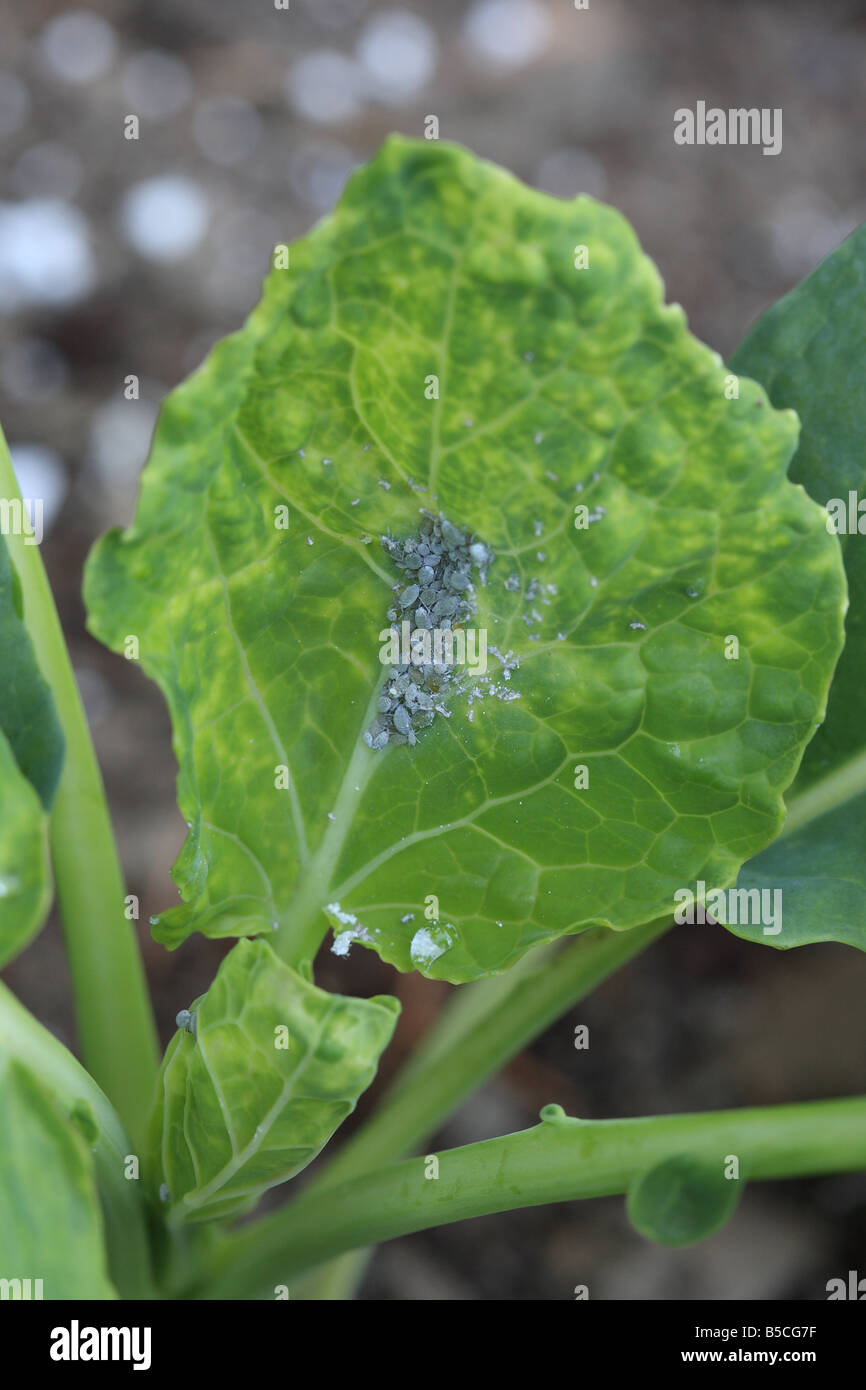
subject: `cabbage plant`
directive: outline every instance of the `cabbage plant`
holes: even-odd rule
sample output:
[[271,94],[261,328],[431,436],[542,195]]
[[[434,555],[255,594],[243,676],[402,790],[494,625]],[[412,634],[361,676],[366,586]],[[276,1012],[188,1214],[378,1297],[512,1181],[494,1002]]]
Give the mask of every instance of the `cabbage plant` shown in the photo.
[[[110,531],[93,548],[83,582],[90,631],[159,684],[171,716],[186,841],[172,871],[180,899],[151,922],[155,939],[174,951],[192,934],[235,939],[205,995],[185,1003],[162,1061],[98,768],[47,581],[4,450],[0,578],[0,964],[10,961],[40,930],[56,893],[78,1018],[81,1062],[0,986],[0,1276],[42,1278],[45,1298],[249,1299],[351,1297],[369,1248],[394,1237],[481,1214],[620,1193],[639,1233],[671,1247],[702,1239],[729,1218],[746,1182],[866,1168],[866,1097],[733,1111],[589,1121],[567,1116],[553,1097],[532,1129],[452,1150],[429,1151],[431,1136],[465,1098],[598,983],[670,930],[728,931],[776,950],[827,940],[864,950],[866,566],[863,557],[863,230],[758,322],[728,364],[693,337],[623,216],[588,197],[556,201],[456,146],[393,137],[350,181],[337,209],[294,245],[277,245],[259,306],[164,403],[131,528]],[[325,944],[341,959],[358,950],[456,987],[439,1018],[365,1123],[264,1215],[245,1220],[267,1190],[292,1180],[323,1151],[372,1080],[398,1020],[396,999],[331,993],[315,982],[314,960]]]

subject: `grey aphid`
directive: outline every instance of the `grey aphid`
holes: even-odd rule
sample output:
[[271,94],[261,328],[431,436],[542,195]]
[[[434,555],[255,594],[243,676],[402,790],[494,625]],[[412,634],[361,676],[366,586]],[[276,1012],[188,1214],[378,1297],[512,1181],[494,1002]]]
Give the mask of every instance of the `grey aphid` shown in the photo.
[[[434,628],[449,629],[464,622],[476,609],[471,575],[473,563],[480,569],[482,584],[493,555],[486,545],[463,532],[445,518],[422,510],[418,534],[400,542],[388,532],[380,540],[396,567],[413,580],[404,588],[394,585],[395,599],[388,611],[389,621],[414,616],[415,628],[429,631]],[[423,644],[413,638],[412,652],[415,659],[390,669],[386,689],[381,693],[390,702],[387,708],[380,697],[377,716],[366,731],[365,742],[375,751],[389,744],[416,744],[416,732],[433,723],[434,710],[441,711],[449,690],[463,690],[466,676],[457,674],[451,663],[427,664],[418,659],[424,651]]]
[[159,1198],[161,1202],[165,1203],[170,1200],[170,1192],[168,1186],[163,1182],[159,1188]]
[[186,1009],[182,1009],[176,1016],[175,1022],[178,1028],[188,1032],[195,1038],[197,1029],[197,1017],[196,1013]]
[[439,599],[433,610],[434,616],[451,616],[455,614],[458,608],[458,598],[447,596]]

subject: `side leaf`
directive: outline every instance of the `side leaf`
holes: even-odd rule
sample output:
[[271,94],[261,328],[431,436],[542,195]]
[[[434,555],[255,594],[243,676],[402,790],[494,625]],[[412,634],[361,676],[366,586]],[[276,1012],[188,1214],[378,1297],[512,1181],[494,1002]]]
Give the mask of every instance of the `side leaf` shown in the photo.
[[[78,1130],[89,1147],[95,1183],[102,1211],[107,1258],[111,1282],[123,1299],[152,1298],[151,1259],[146,1228],[146,1208],[142,1193],[143,1183],[128,1177],[128,1160],[134,1149],[115,1110],[88,1072],[68,1050],[0,982],[0,1072],[12,1061],[31,1077]],[[16,1166],[15,1147],[0,1140],[0,1190],[5,1185],[7,1164],[11,1173]]]
[[[64,738],[50,689],[39,671],[24,621],[20,584],[4,537],[0,533],[0,967],[8,963],[32,939],[44,922],[51,904],[52,886],[47,840],[49,811],[59,779],[64,753]],[[21,505],[18,498],[0,498],[0,509],[6,519],[6,509]],[[6,447],[0,433],[0,450]]]
[[47,816],[35,789],[22,773],[4,736],[0,731],[0,968],[8,963],[36,934],[44,921],[51,903],[51,875],[47,833]]
[[724,1176],[722,1162],[712,1163],[705,1157],[683,1154],[665,1159],[640,1175],[629,1189],[626,1205],[629,1218],[637,1230],[648,1239],[668,1247],[676,1248],[702,1240],[718,1231],[734,1213],[740,1197],[742,1184],[739,1179],[729,1179]]
[[5,734],[21,772],[35,788],[44,807],[50,809],[62,768],[64,748],[64,738],[50,689],[38,668],[24,620],[20,585],[5,541],[0,534],[0,688],[0,732]]
[[[336,211],[276,263],[250,322],[165,402],[132,529],[107,534],[90,559],[85,590],[92,630],[116,650],[136,632],[143,666],[161,685],[171,709],[188,840],[174,870],[183,903],[160,917],[155,934],[172,947],[196,929],[214,937],[266,932],[284,960],[310,959],[329,920],[400,968],[459,982],[504,970],[534,945],[597,923],[622,930],[662,916],[685,881],[732,884],[742,863],[776,836],[785,792],[824,709],[829,678],[840,648],[844,586],[838,550],[815,503],[785,478],[798,424],[748,381],[731,400],[721,359],[689,335],[680,308],[663,306],[661,281],[622,216],[586,197],[560,203],[456,147],[394,138],[350,183]],[[379,656],[389,606],[418,592],[378,540],[413,540],[422,507],[440,514],[494,561],[475,591],[475,627],[486,636],[489,664],[416,741],[366,747],[388,674]]]
[[[731,359],[731,367],[761,381],[775,406],[796,408],[802,423],[801,439],[788,474],[825,508],[827,527],[838,535],[846,571],[850,601],[846,621],[846,644],[832,683],[826,717],[806,752],[790,796],[798,830],[745,864],[737,888],[782,892],[783,930],[767,933],[761,925],[731,925],[733,933],[781,948],[831,939],[866,949],[866,913],[863,906],[863,865],[866,860],[866,499],[866,225],[857,230],[791,293],[762,315]],[[816,816],[808,830],[799,828]]]
[[152,1125],[155,1175],[174,1220],[232,1216],[253,1206],[263,1192],[300,1172],[322,1149],[374,1077],[379,1057],[391,1038],[400,1006],[391,996],[355,1000],[320,990],[278,960],[265,940],[242,941],[228,954],[207,994],[190,1006],[192,1032],[181,1029],[166,1050]]
[[834,678],[825,721],[807,750],[796,786],[799,791],[866,750],[866,501],[866,375],[866,224],[856,231],[793,291],[760,317],[731,359],[731,367],[760,381],[775,406],[795,408],[801,420],[801,437],[788,474],[824,508],[838,501],[844,506],[825,509],[826,525],[838,534],[846,569],[850,602],[846,625],[846,645]]
[[[866,950],[866,792],[843,805],[824,814],[805,827],[781,838],[744,866],[738,879],[737,892],[752,894],[753,901],[748,907],[749,922],[728,925],[735,935],[782,949],[825,941],[836,941]],[[763,895],[760,905],[756,894]]]
[[0,1134],[2,1138],[3,1159],[0,1186],[0,1280],[11,1281],[11,1297],[20,1297],[16,1281],[30,1280],[30,1297],[39,1297],[34,1281],[42,1280],[41,1296],[46,1299],[112,1299],[117,1297],[108,1277],[101,1216],[89,1147],[78,1125],[70,1122],[32,1072],[13,1059],[1,1059],[0,1064]]

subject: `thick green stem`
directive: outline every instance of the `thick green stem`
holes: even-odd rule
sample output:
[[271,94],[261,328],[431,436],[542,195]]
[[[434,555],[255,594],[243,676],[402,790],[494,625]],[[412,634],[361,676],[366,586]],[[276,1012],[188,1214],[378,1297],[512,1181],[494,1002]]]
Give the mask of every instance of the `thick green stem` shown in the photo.
[[69,1112],[83,1102],[93,1114],[99,1133],[92,1150],[97,1186],[102,1204],[110,1277],[123,1298],[154,1298],[141,1182],[125,1176],[131,1146],[120,1119],[102,1091],[75,1058],[15,998],[7,988],[0,983],[0,1052],[19,1060],[49,1086],[59,1103]]
[[435,1131],[441,1122],[471,1093],[574,1004],[670,928],[669,917],[623,933],[594,927],[556,951],[544,947],[506,974],[460,988],[375,1113],[358,1134],[328,1164],[312,1186],[334,1184],[406,1154]]
[[[461,1102],[566,1011],[590,993],[601,982],[670,928],[672,921],[666,918],[620,934],[604,928],[594,928],[567,942],[537,948],[506,973],[457,989],[411,1061],[405,1066],[372,1118],[325,1166],[306,1191],[318,1190],[406,1155],[427,1138]],[[355,1251],[311,1274],[302,1296],[333,1301],[351,1297],[363,1273],[367,1252]]]
[[[6,540],[21,584],[25,620],[40,669],[51,687],[66,741],[66,758],[51,814],[50,835],[52,859],[71,972],[82,1055],[89,1070],[117,1109],[134,1140],[139,1141],[150,1104],[158,1063],[157,1036],[134,930],[124,911],[124,885],[99,769],[56,609],[37,545],[26,543],[28,536],[10,535]],[[15,498],[20,495],[5,443],[0,434],[0,496]]]
[[668,1157],[685,1153],[724,1164],[727,1154],[737,1154],[744,1177],[758,1181],[866,1168],[866,1097],[770,1108],[608,1121],[569,1120],[555,1106],[545,1109],[543,1122],[531,1130],[439,1153],[437,1178],[422,1157],[397,1163],[307,1196],[226,1241],[214,1263],[212,1278],[195,1292],[198,1298],[272,1297],[274,1286],[290,1284],[300,1273],[342,1252],[463,1219],[554,1202],[625,1193],[639,1175]]
[[[592,929],[569,941],[535,949],[506,974],[465,986],[457,991],[371,1119],[354,1139],[341,1149],[307,1190],[313,1190],[403,1156],[424,1140],[471,1093],[592,989],[672,927],[671,919],[662,919],[625,933],[615,933],[603,928]],[[361,1279],[370,1251],[353,1251],[311,1273],[302,1292],[304,1297],[333,1301],[352,1297]]]

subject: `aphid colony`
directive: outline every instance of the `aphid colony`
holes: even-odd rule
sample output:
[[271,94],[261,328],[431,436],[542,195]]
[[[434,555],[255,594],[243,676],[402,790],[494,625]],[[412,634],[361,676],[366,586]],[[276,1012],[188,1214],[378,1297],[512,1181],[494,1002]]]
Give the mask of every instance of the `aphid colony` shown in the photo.
[[[405,572],[409,583],[395,586],[395,601],[386,614],[391,623],[408,618],[417,630],[449,630],[460,627],[475,611],[476,604],[471,574],[476,567],[483,584],[493,555],[482,542],[467,535],[443,517],[424,510],[418,534],[401,541],[385,534],[381,543],[399,569]],[[366,744],[377,751],[389,744],[417,743],[417,731],[432,725],[437,713],[449,717],[444,702],[448,696],[464,688],[471,677],[451,662],[412,663],[390,666],[378,702],[378,714],[364,736]]]

